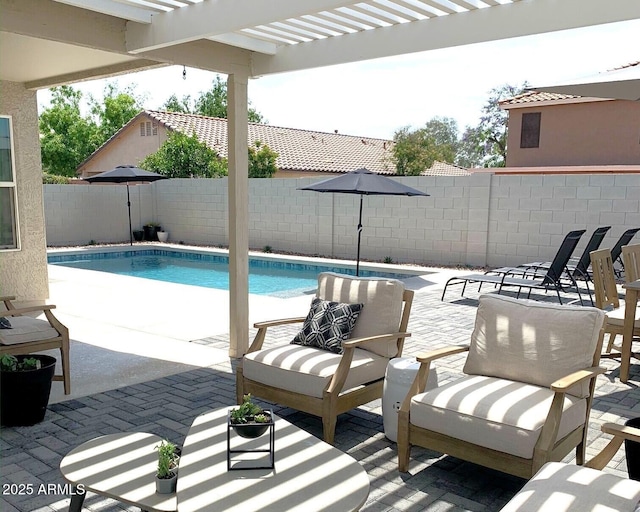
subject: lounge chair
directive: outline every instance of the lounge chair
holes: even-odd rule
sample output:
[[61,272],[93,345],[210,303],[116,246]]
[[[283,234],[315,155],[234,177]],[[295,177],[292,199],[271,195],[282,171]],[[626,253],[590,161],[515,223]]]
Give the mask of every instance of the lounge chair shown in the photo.
[[[70,378],[69,345],[69,331],[53,314],[51,310],[56,307],[52,305],[16,308],[13,302],[16,298],[12,296],[0,297],[7,311],[0,311],[0,317],[6,317],[12,328],[0,329],[0,355],[17,355],[28,354],[56,348],[60,350],[61,357],[62,373],[54,376],[53,380],[64,382],[64,394],[70,394],[71,390]],[[28,315],[37,312],[44,313],[45,319],[34,318]]]
[[[341,274],[321,273],[318,278],[318,290],[308,317],[257,323],[258,333],[236,370],[236,398],[240,405],[245,393],[321,417],[323,422],[324,440],[333,445],[337,415],[382,397],[385,373],[390,359],[401,356],[405,337],[411,336],[406,331],[414,292],[405,289],[402,281],[380,278],[357,278]],[[332,346],[327,344],[323,330],[333,330],[334,323],[343,324],[345,315],[332,313],[320,314],[315,304],[328,304],[327,300],[342,307],[362,306],[349,337],[340,342],[341,348],[331,341]],[[303,322],[303,327],[292,343],[262,349],[268,327]]]
[[[628,245],[631,240],[640,229],[640,228],[633,228],[627,230],[621,235],[619,239],[616,243],[611,249],[611,254],[612,260],[614,264],[614,270],[617,277],[621,277],[624,270],[624,264],[621,260],[622,247]],[[620,265],[616,268],[616,263]]]
[[499,294],[504,287],[518,287],[517,295],[519,298],[522,288],[530,289],[527,298],[529,298],[533,289],[545,290],[554,289],[561,304],[562,304],[560,291],[564,291],[565,286],[561,281],[563,275],[567,276],[572,284],[576,286],[581,303],[582,299],[576,282],[572,275],[565,272],[567,264],[576,246],[585,230],[577,230],[567,234],[550,265],[542,275],[532,270],[533,275],[529,277],[525,274],[521,277],[514,277],[504,268],[494,270],[495,274],[468,274],[451,278],[446,282],[441,299],[443,301],[448,286],[455,284],[463,284],[462,297],[469,282],[482,284],[486,283],[496,285]]

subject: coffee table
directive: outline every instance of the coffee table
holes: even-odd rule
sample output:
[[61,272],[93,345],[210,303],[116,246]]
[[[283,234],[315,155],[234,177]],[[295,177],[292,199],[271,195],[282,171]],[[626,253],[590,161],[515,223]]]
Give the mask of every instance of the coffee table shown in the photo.
[[[182,449],[177,487],[177,504],[179,512],[214,511],[245,511],[277,512],[296,511],[309,512],[322,511],[335,512],[359,510],[366,500],[369,492],[369,478],[357,460],[279,417],[275,417],[275,469],[241,469],[227,472],[227,415],[229,408],[225,407],[202,414],[195,419],[189,431]],[[256,440],[247,440],[237,437],[232,437],[233,447],[256,448],[259,443],[268,442],[268,435]]]
[[94,492],[143,509],[150,512],[168,512],[177,510],[176,494],[161,495],[155,493],[155,477],[158,457],[155,448],[161,441],[161,437],[146,433],[121,433],[102,436],[82,444],[71,451],[61,460],[60,469],[64,478],[79,490],[72,495],[69,511],[80,512],[86,494],[82,490]]

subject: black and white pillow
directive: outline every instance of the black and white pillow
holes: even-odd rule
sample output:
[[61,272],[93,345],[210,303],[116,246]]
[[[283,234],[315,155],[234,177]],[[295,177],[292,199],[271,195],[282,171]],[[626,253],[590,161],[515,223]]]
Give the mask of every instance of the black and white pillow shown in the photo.
[[10,321],[5,317],[0,317],[0,329],[11,329],[12,327]]
[[309,312],[300,331],[290,343],[315,347],[339,354],[343,352],[342,342],[349,338],[364,304],[349,304],[322,300],[318,298],[314,298]]

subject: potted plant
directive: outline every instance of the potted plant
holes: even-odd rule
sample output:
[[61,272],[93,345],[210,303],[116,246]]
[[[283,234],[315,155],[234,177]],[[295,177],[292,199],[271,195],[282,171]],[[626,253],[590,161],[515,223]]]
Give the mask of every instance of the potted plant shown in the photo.
[[160,225],[151,221],[143,226],[145,240],[150,241],[158,241],[157,233],[162,229]]
[[169,494],[175,492],[176,488],[179,456],[176,445],[163,439],[160,444],[156,448],[158,451],[158,465],[156,475],[156,492],[159,494]]
[[250,394],[243,395],[243,403],[229,412],[229,421],[230,425],[236,432],[240,436],[246,438],[253,438],[258,437],[264,434],[272,423],[272,414],[270,410],[266,410],[253,402]]
[[7,354],[0,356],[0,421],[3,426],[26,426],[35,424],[43,420],[45,416],[50,394],[51,386],[55,370],[56,358],[46,355],[12,355]]
[[144,236],[144,231],[142,230],[133,230],[132,232],[134,240],[138,241],[142,241]]
[[166,231],[161,230],[157,232],[157,236],[159,241],[165,243],[163,242],[167,242],[169,233]]

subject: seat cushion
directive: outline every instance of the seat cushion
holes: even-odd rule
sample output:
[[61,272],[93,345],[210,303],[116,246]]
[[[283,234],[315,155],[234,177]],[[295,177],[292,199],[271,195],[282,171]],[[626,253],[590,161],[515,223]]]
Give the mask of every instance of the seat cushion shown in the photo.
[[[613,325],[617,327],[624,327],[625,306],[624,302],[620,307],[606,312],[607,323]],[[635,316],[635,328],[640,330],[640,307],[637,306]]]
[[27,316],[16,316],[10,317],[11,329],[0,329],[0,344],[7,345],[11,345],[36,341],[46,340],[58,337],[59,333],[52,327],[48,321],[34,318]]
[[[317,296],[322,299],[337,302],[353,304],[360,303],[364,304],[350,338],[357,338],[398,332],[402,313],[404,288],[404,284],[398,280],[383,278],[361,278],[332,273],[321,273],[318,278],[318,287]],[[397,356],[397,342],[393,341],[373,342],[361,347],[384,357],[389,358]]]
[[[243,361],[243,373],[244,377],[264,384],[318,398],[322,398],[324,390],[328,385],[337,368],[342,356],[328,351],[316,348],[289,344],[245,354]],[[352,364],[343,389],[345,390],[383,378],[385,374],[388,359],[366,350],[355,348]]]
[[[593,366],[594,355],[605,316],[603,311],[592,307],[562,305],[493,295],[482,295],[480,299],[468,356],[464,368],[465,374],[492,376],[548,387],[555,381],[576,371]],[[585,398],[589,393],[589,380],[570,388],[568,393]]]
[[[551,390],[519,382],[483,376],[469,376],[413,397],[410,406],[410,420],[411,424],[491,449],[525,458],[530,458],[550,408],[554,394]],[[562,417],[558,434],[559,439],[586,422],[586,400],[570,395],[565,395]]]
[[640,482],[635,481],[592,469],[558,462],[551,462],[544,465],[528,483],[503,507],[500,512],[536,512],[603,511],[634,512],[640,498]]

